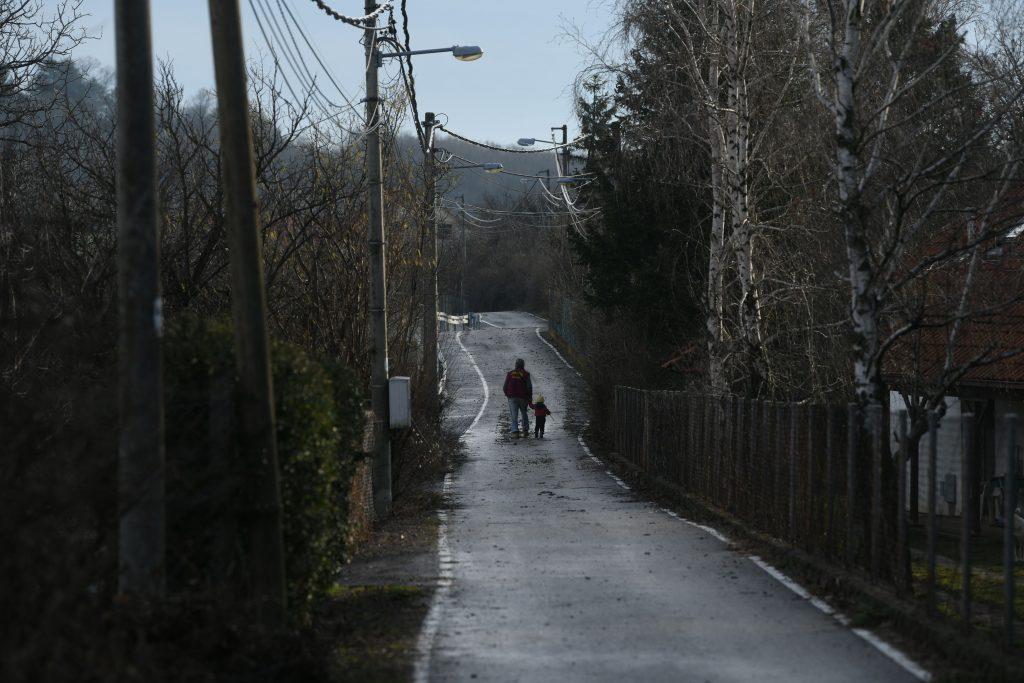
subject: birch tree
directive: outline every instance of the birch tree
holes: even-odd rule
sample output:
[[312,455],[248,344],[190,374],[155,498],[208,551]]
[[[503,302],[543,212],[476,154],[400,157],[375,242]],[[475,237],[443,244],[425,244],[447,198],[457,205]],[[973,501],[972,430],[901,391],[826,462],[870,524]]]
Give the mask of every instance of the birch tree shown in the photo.
[[[916,328],[910,322],[887,324],[885,315],[897,292],[943,261],[963,257],[970,249],[999,235],[993,229],[975,235],[972,239],[928,255],[922,247],[934,232],[972,205],[995,206],[1009,185],[1003,181],[1016,170],[1017,152],[989,155],[994,134],[1005,124],[1022,97],[1018,44],[1011,40],[993,41],[989,46],[966,44],[966,20],[957,18],[958,3],[939,0],[824,0],[817,4],[804,0],[803,34],[815,94],[834,120],[834,171],[836,215],[844,237],[853,350],[852,367],[855,396],[862,407],[884,401],[882,367],[885,354],[899,338]],[[1012,3],[996,3],[988,16],[971,15],[971,22],[986,22],[1000,37],[1015,29],[1009,19],[1017,10]],[[979,67],[989,62],[986,47],[999,50],[1001,67],[985,71]],[[941,40],[943,22],[954,27],[950,38],[938,51],[929,49]],[[994,105],[968,111],[964,104],[974,96]],[[942,75],[950,70],[960,77],[943,82]],[[989,97],[994,92],[1006,93],[998,104]]]

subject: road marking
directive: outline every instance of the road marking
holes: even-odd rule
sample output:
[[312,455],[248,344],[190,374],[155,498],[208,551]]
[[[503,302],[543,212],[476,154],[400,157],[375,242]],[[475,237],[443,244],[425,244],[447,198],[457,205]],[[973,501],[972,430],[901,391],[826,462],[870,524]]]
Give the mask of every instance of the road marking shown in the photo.
[[541,328],[537,327],[535,330],[537,337],[553,351],[563,363],[579,376],[583,377],[580,372],[568,362],[556,348],[541,335]]
[[[446,531],[448,512],[440,509],[439,513],[438,550],[439,575],[428,613],[424,621],[417,643],[418,656],[415,662],[413,680],[417,683],[425,683],[429,680],[431,651],[440,624],[442,603],[446,599],[453,581],[453,570],[454,560],[451,553]],[[448,491],[451,486],[451,475],[447,474],[444,481],[443,490]]]
[[[441,616],[441,606],[447,597],[454,578],[453,567],[455,563],[447,536],[448,511],[441,509],[438,513],[439,522],[438,533],[438,558],[439,574],[436,588],[432,596],[430,607],[417,640],[417,657],[414,665],[413,680],[417,683],[426,683],[429,679],[432,648],[439,628]],[[490,392],[486,379],[472,355],[461,340],[462,330],[456,334],[456,340],[469,359],[481,382],[484,397],[479,410],[469,427],[463,432],[463,436],[475,427],[483,416],[489,401]],[[453,482],[452,474],[448,472],[444,478],[442,488],[443,495],[446,499],[452,490]]]
[[933,676],[902,651],[881,639],[878,635],[866,629],[853,627],[852,631],[872,645],[882,653],[920,681],[931,681]]
[[578,435],[578,440],[579,444],[587,456],[593,461],[598,464],[602,464],[600,460],[593,454],[587,446],[583,439],[582,435]]
[[[851,622],[849,618],[824,601],[811,595],[804,587],[780,571],[757,556],[749,556],[751,561],[798,596],[808,601],[814,606],[825,614],[831,616],[839,623],[844,626],[849,627]],[[883,654],[920,681],[932,681],[932,675],[924,669],[905,653],[885,641],[872,631],[862,628],[850,628],[852,632],[870,644]]]
[[481,418],[487,406],[490,394],[488,384],[483,374],[472,355],[463,343],[461,337],[463,331],[459,331],[456,336],[456,340],[469,359],[472,366],[480,379],[484,394],[484,398],[479,410],[473,421],[463,434],[463,436],[475,427]]
[[492,327],[501,329],[501,327],[488,321],[484,318],[482,314],[481,313],[479,320],[485,324],[486,324]]
[[[814,596],[801,585],[758,556],[747,556],[752,562],[788,589],[823,613],[833,618],[844,627],[850,627],[850,619],[823,600]],[[932,675],[901,650],[888,643],[872,631],[861,628],[849,628],[853,633],[864,640],[919,681],[932,681]],[[730,544],[728,537],[712,527],[689,520],[666,508],[658,508],[665,514],[709,534],[725,544]],[[584,442],[582,435],[578,435],[578,440],[585,453],[592,459],[601,464]],[[609,470],[605,470],[606,474],[622,487],[629,489],[618,477]]]

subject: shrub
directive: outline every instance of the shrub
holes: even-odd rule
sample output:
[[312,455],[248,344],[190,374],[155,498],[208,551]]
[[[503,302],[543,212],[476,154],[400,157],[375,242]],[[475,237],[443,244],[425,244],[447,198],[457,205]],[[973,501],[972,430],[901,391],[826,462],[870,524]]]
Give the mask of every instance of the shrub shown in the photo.
[[[235,448],[233,335],[229,324],[185,318],[171,327],[166,344],[168,499],[169,578],[173,589],[209,590],[239,597],[245,582],[244,492],[240,484],[246,459]],[[346,493],[357,453],[362,416],[358,386],[352,374],[335,363],[320,363],[295,345],[274,342],[271,353],[273,372],[289,612],[300,621],[307,620],[313,607],[327,594],[339,565],[344,561],[347,514]]]

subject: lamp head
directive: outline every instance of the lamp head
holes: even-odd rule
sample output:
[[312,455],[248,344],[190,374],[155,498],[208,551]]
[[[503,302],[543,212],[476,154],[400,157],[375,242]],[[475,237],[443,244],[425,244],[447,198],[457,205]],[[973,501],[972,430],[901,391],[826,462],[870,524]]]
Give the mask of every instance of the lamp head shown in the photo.
[[483,52],[479,46],[453,46],[452,51],[454,57],[461,61],[474,61],[480,58],[483,54]]
[[496,162],[488,162],[481,165],[484,171],[488,173],[500,173],[503,169],[503,164]]
[[517,144],[521,146],[531,146],[536,143],[536,139],[532,138],[518,138]]

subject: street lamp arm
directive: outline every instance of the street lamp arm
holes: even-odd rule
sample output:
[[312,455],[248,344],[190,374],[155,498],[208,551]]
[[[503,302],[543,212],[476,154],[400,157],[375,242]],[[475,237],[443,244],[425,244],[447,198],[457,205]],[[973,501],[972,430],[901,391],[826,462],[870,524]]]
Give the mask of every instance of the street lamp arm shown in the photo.
[[388,58],[414,56],[414,55],[438,53],[449,52],[453,50],[453,46],[446,48],[441,48],[418,50],[403,50],[391,53],[379,53],[380,59]]
[[[458,45],[444,48],[437,48],[418,50],[399,50],[395,52],[387,53],[377,52],[378,65],[382,64],[384,58],[396,58],[409,57],[424,54],[430,54],[451,52],[455,58],[461,61],[473,61],[479,58],[483,55],[483,51],[477,46],[456,46]],[[390,39],[385,41],[401,49],[401,45]]]

